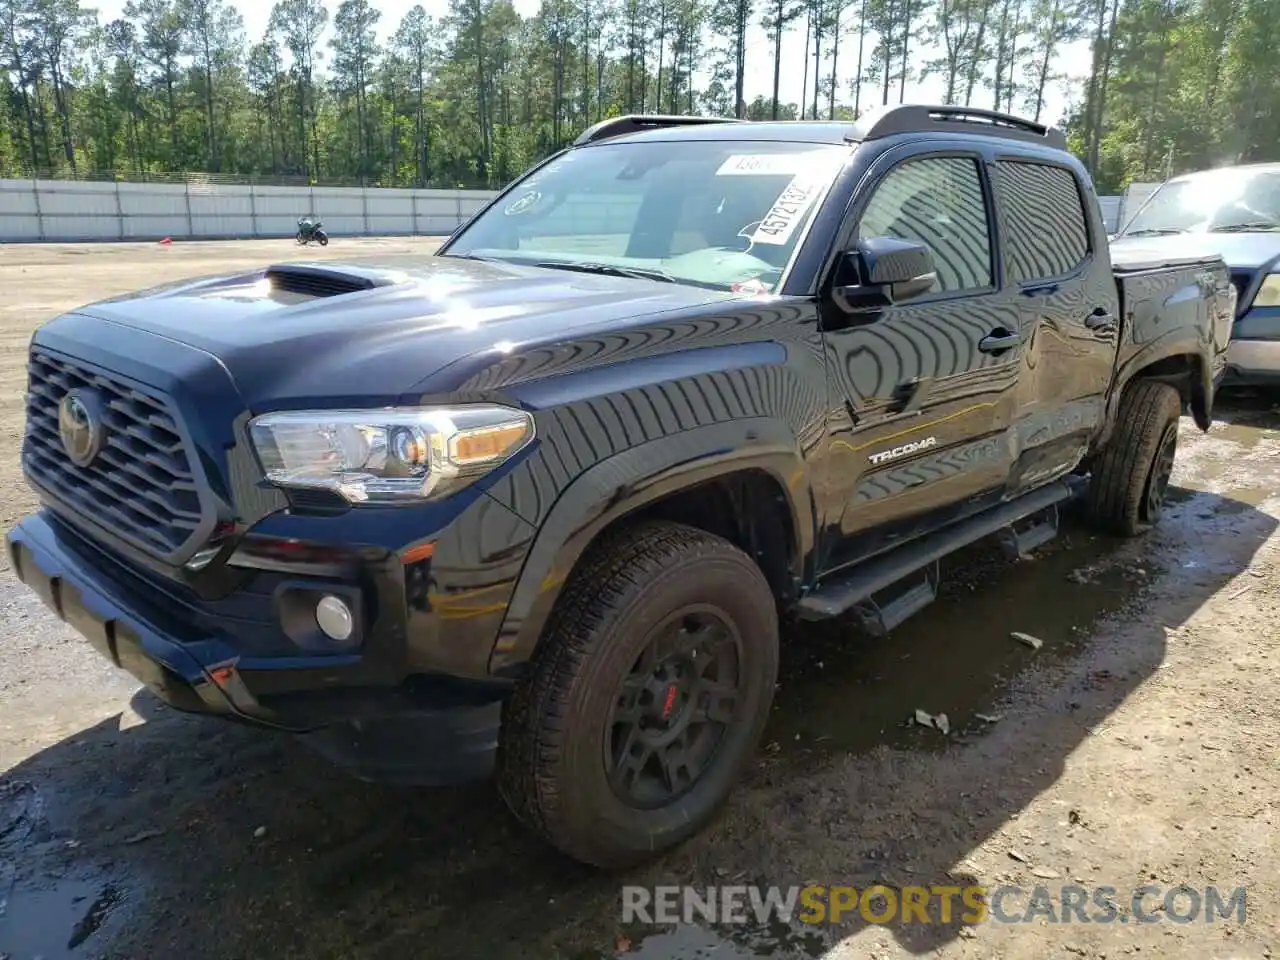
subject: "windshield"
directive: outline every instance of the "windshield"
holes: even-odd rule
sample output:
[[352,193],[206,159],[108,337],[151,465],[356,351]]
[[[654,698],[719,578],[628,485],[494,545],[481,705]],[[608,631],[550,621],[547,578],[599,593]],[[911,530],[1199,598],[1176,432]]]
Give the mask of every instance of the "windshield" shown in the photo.
[[500,259],[558,269],[585,270],[694,284],[716,289],[775,291],[797,243],[849,150],[845,147],[787,143],[710,141],[654,141],[608,144],[570,151],[533,173],[469,225],[451,244],[444,255]]
[[1191,232],[1280,231],[1280,169],[1247,171],[1236,168],[1211,171],[1168,182],[1157,190],[1122,232],[1123,237]]

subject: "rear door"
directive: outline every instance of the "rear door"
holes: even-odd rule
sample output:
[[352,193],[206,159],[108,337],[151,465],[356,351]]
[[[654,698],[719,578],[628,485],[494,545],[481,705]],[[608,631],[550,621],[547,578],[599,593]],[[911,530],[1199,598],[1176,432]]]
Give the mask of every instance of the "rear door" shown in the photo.
[[1020,351],[1017,339],[1019,307],[1013,295],[1001,293],[998,279],[993,208],[984,158],[978,149],[944,149],[936,142],[922,142],[890,151],[877,162],[855,201],[848,249],[860,238],[887,236],[924,243],[933,253],[938,279],[931,291],[860,320],[837,317],[824,324],[833,389],[843,392],[848,418],[847,428],[835,430],[831,440],[831,501],[843,504],[839,543],[827,561],[830,569],[891,546],[1001,496],[1010,473],[1012,449],[1006,436],[1011,423]]
[[1094,428],[1102,421],[1116,353],[1119,326],[1115,283],[1108,256],[1096,249],[1100,244],[1094,218],[1087,216],[1087,191],[1080,172],[1069,164],[1034,155],[1016,156],[998,155],[993,170],[1005,279],[1019,301],[1023,351],[1013,438],[1017,452],[1011,480],[1011,492],[1034,486],[1072,470],[1086,451]]

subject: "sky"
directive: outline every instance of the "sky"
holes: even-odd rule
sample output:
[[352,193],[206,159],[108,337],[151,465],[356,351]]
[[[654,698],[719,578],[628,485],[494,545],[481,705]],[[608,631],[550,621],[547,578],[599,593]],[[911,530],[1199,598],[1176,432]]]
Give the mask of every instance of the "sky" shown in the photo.
[[[746,99],[750,101],[757,95],[771,97],[773,78],[773,46],[771,38],[759,24],[759,16],[748,32],[747,51]],[[779,100],[784,103],[798,103],[803,92],[803,73],[798,67],[805,54],[804,30],[800,28],[783,37],[783,66]],[[380,36],[388,39],[409,9],[419,2],[438,20],[446,16],[449,0],[370,0],[381,11]],[[252,43],[264,36],[272,7],[272,0],[232,0],[232,5],[238,7],[244,19],[248,37]],[[1086,77],[1090,70],[1087,40],[1064,47],[1062,56],[1055,62],[1055,69],[1074,78]],[[945,81],[938,77],[907,84],[906,100],[919,103],[938,103],[945,93]],[[1041,120],[1052,122],[1060,120],[1068,107],[1067,92],[1060,84],[1048,91]],[[126,0],[86,0],[84,6],[97,6],[102,23],[120,16]],[[841,84],[851,77],[856,60],[856,38],[851,42],[842,38],[841,63]],[[536,13],[541,0],[513,0],[514,8],[525,17]],[[863,107],[874,105],[864,83]],[[911,55],[915,63],[928,58],[930,54]],[[978,100],[975,106],[988,107],[991,103]],[[338,0],[330,0],[331,13]],[[848,101],[850,96],[842,90],[843,100]],[[806,98],[812,102],[811,87]]]

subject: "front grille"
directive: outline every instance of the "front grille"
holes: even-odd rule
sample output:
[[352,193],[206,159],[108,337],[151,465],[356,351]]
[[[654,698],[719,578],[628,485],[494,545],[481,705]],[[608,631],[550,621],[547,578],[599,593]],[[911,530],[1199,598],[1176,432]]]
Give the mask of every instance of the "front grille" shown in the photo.
[[[33,348],[28,363],[27,431],[23,446],[24,467],[34,483],[75,512],[111,530],[131,544],[159,557],[171,557],[196,537],[202,522],[201,501],[185,446],[169,404],[162,396],[143,390],[127,381],[83,364]],[[93,392],[100,402],[105,439],[101,450],[87,467],[77,466],[66,452],[59,434],[59,407],[67,392],[76,388]]]

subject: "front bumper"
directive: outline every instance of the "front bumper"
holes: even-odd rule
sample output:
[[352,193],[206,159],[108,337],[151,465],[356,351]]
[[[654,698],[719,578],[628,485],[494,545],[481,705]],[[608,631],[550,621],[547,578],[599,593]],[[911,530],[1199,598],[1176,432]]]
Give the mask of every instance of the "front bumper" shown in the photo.
[[213,682],[211,671],[236,658],[233,652],[215,641],[181,643],[169,638],[169,631],[150,621],[139,608],[136,597],[111,595],[99,585],[101,579],[82,556],[66,546],[66,533],[59,530],[42,511],[25,519],[6,536],[10,561],[17,578],[34,591],[57,616],[71,626],[113,663],[131,673],[165,703],[183,711],[233,715],[239,713],[232,698],[232,690]]
[[1227,356],[1227,372],[1223,382],[1227,385],[1247,385],[1270,386],[1280,385],[1280,339],[1271,340],[1253,339],[1232,339]]
[[1280,306],[1261,306],[1253,303],[1234,323],[1227,354],[1227,372],[1223,382],[1227,385],[1256,386],[1280,386]]
[[410,677],[396,686],[340,686],[341,664],[327,670],[310,657],[272,661],[271,684],[258,681],[266,672],[248,670],[234,636],[206,631],[158,603],[127,576],[110,576],[84,539],[43,510],[24,519],[6,537],[11,564],[18,578],[113,664],[128,671],[161,700],[180,711],[208,714],[297,734],[328,757],[364,779],[421,783],[450,783],[486,776],[493,767],[503,692],[500,686],[445,678]]

